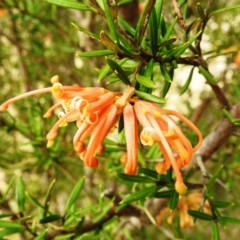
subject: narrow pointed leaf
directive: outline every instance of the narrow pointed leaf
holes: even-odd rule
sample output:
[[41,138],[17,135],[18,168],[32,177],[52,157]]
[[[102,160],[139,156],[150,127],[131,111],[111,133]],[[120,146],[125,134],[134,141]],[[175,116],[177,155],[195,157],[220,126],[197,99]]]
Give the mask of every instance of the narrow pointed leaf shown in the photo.
[[218,220],[221,224],[225,225],[226,224],[240,224],[240,219],[233,218],[229,217],[224,217],[226,216],[222,217],[222,216],[218,218]]
[[156,0],[155,6],[157,21],[157,29],[160,29],[160,24],[162,12],[163,0],[158,0],[157,2]]
[[51,215],[46,217],[45,217],[41,219],[40,219],[39,223],[44,224],[56,221],[62,218],[60,215]]
[[[72,239],[74,236],[74,239],[78,240],[77,239],[75,235],[75,233],[71,233],[69,234],[59,235],[55,237],[54,236],[54,240],[61,240]],[[85,238],[83,239],[85,240]]]
[[136,80],[142,85],[149,88],[156,88],[156,86],[151,79],[148,78],[144,76],[137,74],[136,76]]
[[0,203],[5,201],[6,198],[9,192],[13,185],[14,181],[16,177],[15,175],[14,175],[9,182],[8,186],[2,197],[0,199]]
[[23,181],[21,176],[17,178],[16,187],[15,196],[16,194],[16,199],[19,211],[22,212],[24,211],[25,201],[25,189]]
[[121,52],[116,44],[106,35],[104,31],[101,31],[100,34],[100,39],[103,44],[106,48],[115,52],[119,52],[119,53]]
[[159,65],[161,66],[160,67],[162,75],[166,81],[171,83],[172,81],[172,79],[165,64],[163,63]]
[[153,102],[160,104],[165,104],[166,102],[165,100],[161,98],[154,95],[143,92],[136,90],[135,93],[139,98],[145,100]]
[[0,220],[0,226],[1,228],[16,229],[22,230],[25,228],[19,223],[13,222],[2,220]]
[[199,219],[208,221],[213,220],[213,216],[196,210],[188,210],[188,214],[194,217],[194,218],[198,218]]
[[4,236],[11,235],[17,233],[23,232],[24,231],[24,227],[23,229],[13,228],[9,228],[5,229],[1,231],[0,232],[0,239],[5,240],[5,238],[3,238]]
[[77,24],[72,22],[71,24],[78,30],[84,33],[94,39],[100,40],[98,35],[93,33],[82,27],[78,25]]
[[143,168],[139,167],[138,169],[139,173],[141,173],[145,175],[154,179],[157,179],[158,177],[158,175],[156,171],[146,168]]
[[158,31],[157,20],[156,11],[154,7],[151,12],[149,23],[150,36],[151,48],[153,56],[156,56],[158,48],[157,45],[158,47]]
[[37,199],[32,196],[27,192],[26,191],[26,195],[30,198],[32,202],[45,211],[47,211],[47,213],[51,214],[51,212],[47,209],[40,203],[39,202]]
[[136,35],[135,34],[135,29],[127,22],[123,19],[119,17],[118,20],[122,27],[132,36]]
[[178,57],[182,55],[191,45],[198,37],[201,33],[203,31],[198,32],[191,40],[190,40],[179,47],[176,48],[176,49],[169,51],[171,52],[167,54],[167,56],[168,58],[174,56],[174,57]]
[[219,232],[218,223],[214,221],[212,221],[212,233],[211,240],[220,240],[220,236]]
[[166,32],[162,41],[164,42],[165,41],[169,38],[173,31],[173,30],[178,18],[176,17],[169,27],[167,28],[167,32]]
[[81,57],[98,57],[110,55],[115,54],[115,52],[111,50],[97,50],[93,51],[85,52],[77,53],[76,56]]
[[74,203],[75,205],[76,200],[79,198],[79,194],[80,194],[84,186],[85,182],[85,177],[82,177],[75,186],[68,199],[66,205],[66,210],[70,210],[71,207]]
[[139,20],[137,24],[135,35],[135,40],[137,44],[138,48],[140,46],[145,33],[150,16],[152,9],[153,8],[156,1],[157,0],[147,0],[147,2],[146,2],[143,10],[140,16]]
[[131,85],[131,83],[127,75],[124,70],[123,70],[119,64],[111,59],[107,59],[107,62],[108,64],[112,69],[115,74],[127,85]]
[[170,210],[173,210],[177,207],[179,198],[179,194],[174,190],[175,191],[172,191],[169,202],[169,206]]
[[216,201],[211,201],[212,205],[217,208],[225,208],[231,205],[234,205],[234,203],[230,202]]
[[144,198],[149,197],[153,195],[157,190],[157,186],[156,185],[152,185],[148,187],[146,187],[142,189],[137,192],[131,194],[124,199],[120,202],[120,205],[125,205],[135,201],[137,201],[142,199],[146,199]]
[[110,31],[113,39],[114,41],[118,42],[119,40],[116,28],[115,22],[108,4],[110,2],[105,0],[106,1],[102,1],[104,6],[105,14],[109,28]]
[[175,193],[175,190],[168,190],[164,191],[160,191],[155,193],[154,196],[156,198],[170,198],[172,195],[174,191]]
[[213,11],[209,14],[210,17],[216,14],[231,10],[235,9],[240,8],[240,4],[237,5],[231,6],[230,6],[223,8]]
[[45,0],[48,2],[55,5],[67,8],[80,10],[85,11],[92,11],[92,9],[91,8],[87,6],[82,3],[76,1],[70,0]]
[[206,20],[206,17],[203,9],[200,3],[197,3],[197,10],[199,14],[199,15],[205,23]]
[[47,234],[48,229],[46,229],[42,231],[38,236],[33,239],[35,240],[44,240]]
[[189,76],[187,80],[182,88],[181,93],[180,91],[180,95],[181,95],[186,92],[189,87],[189,86],[191,82],[194,70],[195,67],[193,67],[190,72]]
[[219,175],[223,169],[224,166],[222,164],[213,175],[206,183],[206,187],[207,185],[208,187],[214,183],[216,179],[216,177],[217,179]]
[[217,85],[217,84],[214,78],[210,73],[210,72],[201,66],[199,66],[199,69],[202,75],[204,76],[208,83],[215,85]]
[[149,178],[145,176],[138,176],[130,175],[122,173],[120,173],[119,172],[118,177],[121,179],[125,181],[131,182],[144,183],[154,183],[153,179]]

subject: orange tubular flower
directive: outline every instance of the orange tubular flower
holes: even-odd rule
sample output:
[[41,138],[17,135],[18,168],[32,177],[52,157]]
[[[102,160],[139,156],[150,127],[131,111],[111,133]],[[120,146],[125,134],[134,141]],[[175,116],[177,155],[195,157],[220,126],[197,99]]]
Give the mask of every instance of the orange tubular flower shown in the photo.
[[[50,117],[57,108],[62,106],[64,110],[58,113],[59,119],[46,136],[48,142],[46,147],[50,147],[54,143],[54,139],[58,133],[58,128],[66,126],[70,122],[76,122],[78,128],[73,139],[73,143],[74,149],[87,166],[95,168],[98,164],[97,154],[101,154],[104,150],[102,142],[117,122],[119,115],[123,113],[124,124],[127,149],[127,153],[121,158],[121,162],[125,164],[125,173],[130,174],[135,174],[137,170],[138,138],[138,121],[143,128],[140,134],[140,140],[143,145],[151,146],[156,142],[161,150],[165,161],[157,163],[156,169],[159,174],[162,174],[172,166],[176,176],[175,190],[182,195],[186,192],[186,187],[184,183],[179,169],[187,165],[191,160],[193,155],[201,145],[202,141],[202,136],[200,132],[193,123],[177,112],[169,110],[164,110],[156,104],[140,100],[133,96],[135,91],[133,87],[128,86],[123,93],[116,93],[110,92],[103,88],[87,88],[76,86],[63,86],[59,81],[58,75],[51,78],[52,87],[45,88],[22,94],[7,101],[0,106],[0,111],[6,110],[10,104],[25,97],[43,93],[51,93],[58,101],[45,113],[44,117]],[[197,145],[193,148],[190,142],[172,119],[171,116],[177,117],[181,120],[198,135],[199,140]],[[88,137],[91,137],[86,147],[85,145]]]
[[[136,101],[134,107],[137,118],[140,123],[144,127],[140,135],[140,139],[143,145],[147,145],[152,146],[154,142],[157,142],[163,154],[165,161],[161,162],[156,165],[156,169],[159,174],[162,174],[172,166],[176,176],[176,180],[175,187],[176,191],[181,194],[185,194],[187,188],[184,183],[179,169],[185,166],[190,162],[194,152],[200,147],[202,140],[202,136],[199,130],[187,119],[178,113],[171,111],[165,111],[156,104],[142,101]],[[190,142],[184,135],[179,128],[175,123],[168,115],[173,115],[178,117],[197,133],[199,140],[198,144],[193,148]]]

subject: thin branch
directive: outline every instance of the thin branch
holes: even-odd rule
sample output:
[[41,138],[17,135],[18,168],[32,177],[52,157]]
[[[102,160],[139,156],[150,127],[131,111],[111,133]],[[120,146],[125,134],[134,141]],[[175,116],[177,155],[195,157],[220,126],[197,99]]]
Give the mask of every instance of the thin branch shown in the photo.
[[187,26],[185,21],[183,17],[180,9],[176,0],[172,0],[172,3],[176,13],[178,17],[179,22],[181,26],[184,30],[185,31],[187,30]]
[[[229,119],[225,118],[223,118],[219,123],[216,128],[205,137],[203,141],[202,145],[199,149],[195,154],[195,156],[197,155],[201,156],[202,160],[205,161],[207,160],[225,144],[230,136],[236,131],[237,127],[237,126],[232,123]],[[239,104],[234,105],[230,110],[231,115],[235,118],[240,118],[240,103],[237,103]],[[186,170],[192,168],[196,163],[197,162],[193,161],[184,169]]]

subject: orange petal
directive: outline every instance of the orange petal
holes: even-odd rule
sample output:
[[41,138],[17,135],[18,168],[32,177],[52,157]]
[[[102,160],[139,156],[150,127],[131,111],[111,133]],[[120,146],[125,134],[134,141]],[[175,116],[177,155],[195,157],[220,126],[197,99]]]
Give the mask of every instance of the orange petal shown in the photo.
[[127,104],[124,109],[123,111],[124,125],[126,139],[127,149],[127,162],[125,168],[125,173],[130,174],[135,174],[137,170],[137,147],[138,143],[137,139],[137,123],[136,118],[133,107],[131,104]]
[[97,124],[92,134],[89,142],[88,145],[85,156],[84,157],[84,162],[87,166],[94,167],[96,164],[96,158],[94,158],[94,156],[98,147],[103,140],[109,132],[117,120],[117,110],[116,106],[113,105],[109,111],[109,107],[104,114],[106,116],[101,116],[101,118]]
[[195,131],[195,132],[198,136],[199,140],[197,144],[193,149],[193,152],[196,152],[200,147],[202,143],[203,137],[202,139],[202,135],[198,128],[189,120],[185,117],[177,112],[171,110],[167,110],[168,115],[172,115],[177,117],[187,124],[191,129]]

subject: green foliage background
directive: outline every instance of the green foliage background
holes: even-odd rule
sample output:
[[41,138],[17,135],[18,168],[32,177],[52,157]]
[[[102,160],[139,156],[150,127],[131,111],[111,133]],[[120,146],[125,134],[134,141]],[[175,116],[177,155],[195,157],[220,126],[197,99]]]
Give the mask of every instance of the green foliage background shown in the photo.
[[[240,160],[239,145],[239,131],[237,127],[231,137],[226,139],[226,143],[205,162],[206,170],[213,175],[223,164],[223,168],[217,177],[217,181],[208,186],[207,196],[217,201],[226,201],[235,204],[220,210],[221,214],[229,217],[228,225],[218,224],[220,231],[219,237],[209,221],[197,221],[194,229],[181,229],[177,218],[171,227],[166,222],[161,226],[155,226],[152,220],[167,203],[170,196],[162,201],[144,193],[136,201],[132,202],[120,213],[113,212],[119,207],[119,201],[136,192],[151,188],[160,176],[154,175],[154,163],[146,160],[159,158],[161,154],[157,147],[146,149],[139,156],[140,165],[143,170],[138,173],[143,179],[132,180],[121,174],[123,170],[119,159],[125,148],[124,136],[115,134],[113,138],[105,141],[105,152],[100,161],[100,166],[95,170],[85,167],[74,151],[72,145],[72,138],[76,129],[74,123],[60,130],[54,146],[48,150],[45,137],[58,117],[43,119],[42,116],[53,103],[52,96],[47,94],[27,98],[16,103],[0,115],[0,236],[5,239],[174,239],[216,239],[237,238],[240,233],[238,225],[239,193],[240,188],[239,179]],[[74,23],[98,35],[102,29],[109,33],[108,22],[94,12],[62,8],[44,1],[34,0],[0,0],[0,103],[23,92],[50,86],[49,79],[54,75],[59,74],[62,83],[68,85],[77,84],[83,86],[101,86],[117,91],[124,89],[124,84],[120,82],[109,84],[111,77],[98,82],[99,71],[106,65],[105,57],[78,57],[79,53],[105,49],[102,43],[77,30],[71,23]],[[213,15],[207,23],[203,35],[201,50],[213,77],[220,87],[231,106],[240,102],[239,65],[233,60],[240,50],[239,39],[239,7]],[[197,81],[190,83],[190,88],[180,96],[184,84],[188,77],[186,74],[184,81],[176,75],[166,100],[178,94],[176,105],[180,104],[187,117],[191,119],[203,103],[207,102],[201,116],[195,123],[206,137],[224,117],[222,104],[210,88],[203,87],[197,99],[191,85]],[[200,17],[196,1],[178,1],[182,11],[187,10],[186,19],[187,25]],[[212,2],[210,12],[239,4],[237,0],[222,1],[204,1],[200,2],[203,9]],[[170,1],[163,1],[163,14],[168,26],[173,22],[175,11]],[[158,91],[156,95],[161,96],[165,80],[158,69],[154,78]],[[198,168],[193,168],[189,178],[193,182],[202,183],[202,176]],[[171,35],[184,41],[181,26],[177,23]],[[137,66],[129,63],[124,66],[126,71]],[[198,78],[198,71],[196,67],[193,78]],[[191,133],[185,132],[190,139],[195,140]],[[93,226],[85,231],[81,226]],[[193,27],[191,38],[197,33]],[[203,77],[198,80],[209,84]],[[90,1],[80,1],[88,6]],[[183,71],[187,64],[178,68]],[[192,103],[197,101],[197,107]],[[151,169],[146,174],[145,169]]]

